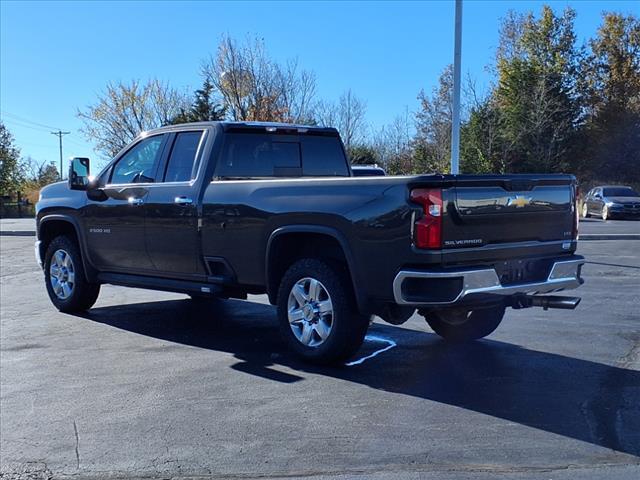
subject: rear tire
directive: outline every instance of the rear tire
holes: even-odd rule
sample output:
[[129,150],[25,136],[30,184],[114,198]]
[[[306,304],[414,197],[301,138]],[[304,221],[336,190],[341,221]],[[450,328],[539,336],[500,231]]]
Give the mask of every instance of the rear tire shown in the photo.
[[100,284],[90,283],[86,280],[82,259],[79,247],[75,240],[64,234],[53,239],[49,245],[45,254],[44,271],[47,291],[52,302],[60,312],[70,313],[86,311],[94,305],[100,292]]
[[453,309],[428,312],[424,318],[436,334],[448,341],[456,343],[461,343],[475,340],[486,337],[496,330],[503,318],[505,311],[505,307],[501,306],[490,306],[492,307],[480,308],[472,310]]
[[298,356],[306,361],[318,364],[337,364],[343,362],[354,354],[361,346],[369,324],[369,317],[358,313],[348,276],[339,266],[335,266],[318,259],[307,258],[295,262],[286,272],[281,281],[277,298],[278,316],[281,333],[289,348]]

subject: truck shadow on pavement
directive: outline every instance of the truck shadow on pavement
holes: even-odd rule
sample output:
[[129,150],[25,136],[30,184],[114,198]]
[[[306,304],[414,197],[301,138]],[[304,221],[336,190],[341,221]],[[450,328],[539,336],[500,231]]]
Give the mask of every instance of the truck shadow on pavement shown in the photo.
[[[238,371],[280,382],[285,390],[288,383],[307,380],[307,374],[320,374],[382,390],[448,404],[640,457],[640,372],[630,369],[631,358],[614,366],[529,349],[503,342],[486,339],[463,346],[448,345],[434,334],[397,327],[375,324],[371,328],[372,333],[393,339],[399,346],[357,366],[332,368],[307,365],[290,355],[280,339],[274,308],[263,304],[231,300],[202,303],[188,300],[172,300],[91,309],[84,318],[138,334],[186,345],[229,353],[240,361],[232,367]],[[282,366],[287,367],[291,372],[282,372]]]

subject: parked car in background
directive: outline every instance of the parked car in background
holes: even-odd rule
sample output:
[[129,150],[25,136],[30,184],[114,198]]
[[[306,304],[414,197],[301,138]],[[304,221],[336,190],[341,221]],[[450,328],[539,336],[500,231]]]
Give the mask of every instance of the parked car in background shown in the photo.
[[351,169],[352,169],[353,176],[357,177],[366,176],[385,176],[386,174],[384,169],[374,164],[375,165],[352,165]]
[[632,188],[628,186],[597,186],[590,190],[584,198],[582,208],[582,214],[583,218],[587,218],[593,215],[598,215],[604,220],[612,218],[640,218],[640,194]]

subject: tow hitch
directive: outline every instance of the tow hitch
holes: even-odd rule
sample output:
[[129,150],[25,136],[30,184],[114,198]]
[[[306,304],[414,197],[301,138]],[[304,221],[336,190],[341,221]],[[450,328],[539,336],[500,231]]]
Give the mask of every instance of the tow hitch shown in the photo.
[[545,310],[550,308],[559,309],[575,309],[581,301],[581,297],[551,296],[516,295],[512,297],[511,307],[515,309],[519,309],[533,307],[541,307]]

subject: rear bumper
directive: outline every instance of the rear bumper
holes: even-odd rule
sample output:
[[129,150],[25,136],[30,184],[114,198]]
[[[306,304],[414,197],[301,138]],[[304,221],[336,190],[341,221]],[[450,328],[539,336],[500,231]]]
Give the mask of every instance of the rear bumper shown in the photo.
[[538,282],[502,285],[496,270],[492,268],[434,272],[435,271],[403,270],[398,273],[393,282],[393,289],[395,302],[400,305],[448,305],[460,303],[467,299],[483,294],[498,295],[533,294],[544,293],[577,288],[584,282],[580,277],[584,258],[579,256],[573,256],[566,260],[559,260],[554,262],[546,279]]

